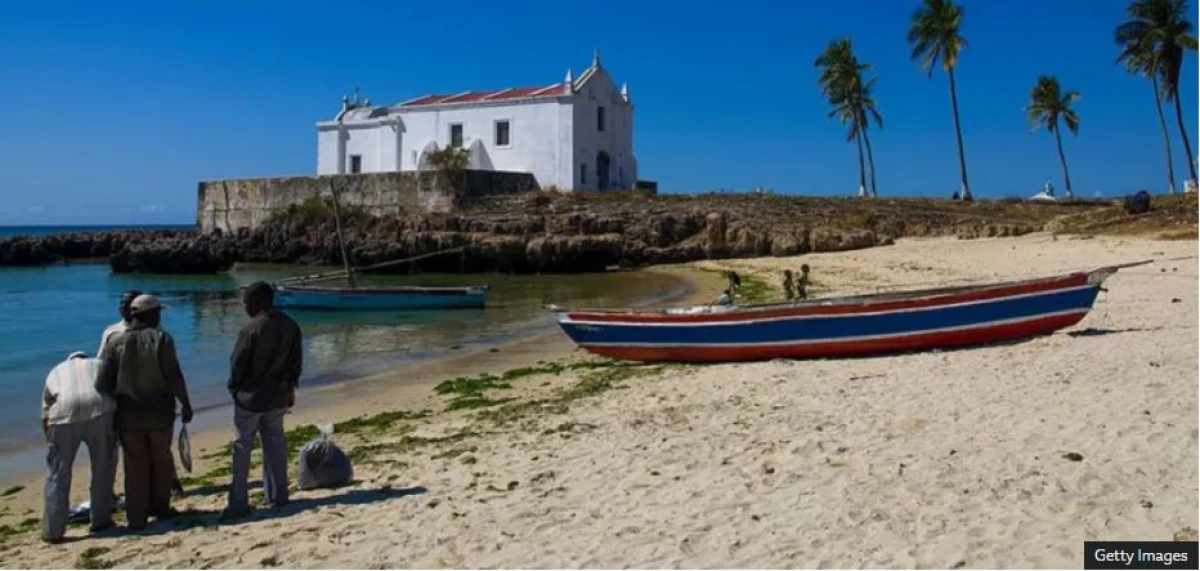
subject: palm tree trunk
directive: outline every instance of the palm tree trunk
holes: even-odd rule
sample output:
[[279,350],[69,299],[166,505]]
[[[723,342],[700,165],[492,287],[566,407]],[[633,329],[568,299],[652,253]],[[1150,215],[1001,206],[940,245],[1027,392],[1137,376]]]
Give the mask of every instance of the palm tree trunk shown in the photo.
[[866,129],[864,127],[862,134],[864,141],[867,155],[867,159],[870,171],[870,177],[871,197],[877,197],[876,175],[872,149]]
[[1195,163],[1195,158],[1192,151],[1182,115],[1182,110],[1179,96],[1176,92],[1174,99],[1178,126],[1187,155],[1187,163],[1190,175],[1192,181],[1197,181],[1197,175]]
[[1169,137],[1169,132],[1167,128],[1163,111],[1157,74],[1151,74],[1154,92],[1156,107],[1164,140],[1166,154],[1168,181],[1168,190],[1169,194],[1175,194],[1176,190],[1174,184],[1173,162]]
[[962,187],[960,197],[964,201],[973,201],[969,188],[965,157],[963,139],[960,125],[956,91],[955,79],[953,69],[949,69],[948,72],[950,93],[952,105],[954,124],[956,132]]
[[1054,131],[1055,133],[1057,148],[1064,176],[1066,193],[1067,198],[1073,198],[1073,192],[1067,164],[1061,142],[1061,136],[1060,129],[1056,128]]
[[857,143],[858,159],[860,170],[860,180],[859,197],[867,197],[865,177],[865,169],[863,149],[863,143],[860,130],[855,136],[855,139]]

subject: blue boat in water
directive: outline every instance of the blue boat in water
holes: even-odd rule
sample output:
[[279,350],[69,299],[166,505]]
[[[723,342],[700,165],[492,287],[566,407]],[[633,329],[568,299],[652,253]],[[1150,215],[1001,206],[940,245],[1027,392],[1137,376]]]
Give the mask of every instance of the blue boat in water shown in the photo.
[[458,287],[446,286],[428,287],[424,286],[335,287],[300,285],[275,284],[275,303],[277,307],[301,309],[346,310],[424,310],[478,308],[485,307],[489,289],[487,285]]
[[[414,262],[421,259],[463,251],[465,246],[404,259],[376,264],[363,268],[354,268],[349,259],[342,229],[337,191],[330,179],[329,186],[336,231],[344,267],[342,271],[293,278],[276,283],[274,299],[276,306],[285,308],[327,310],[435,310],[485,307],[489,290],[488,285],[458,286],[357,286],[355,273]],[[308,285],[312,280],[346,278],[348,287]]]

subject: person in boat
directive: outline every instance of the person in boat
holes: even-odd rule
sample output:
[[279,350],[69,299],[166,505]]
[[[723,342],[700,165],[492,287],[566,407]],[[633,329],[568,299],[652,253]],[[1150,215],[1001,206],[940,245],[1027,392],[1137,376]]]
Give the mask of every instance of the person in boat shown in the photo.
[[102,394],[115,398],[117,404],[116,421],[124,457],[126,508],[129,530],[145,529],[150,515],[159,520],[174,518],[179,513],[171,507],[172,479],[175,474],[171,446],[177,401],[181,406],[182,423],[190,423],[194,414],[172,336],[160,327],[162,306],[154,295],[142,294],[133,299],[129,304],[130,322],[125,331],[109,337],[101,354],[95,389]]
[[293,319],[274,307],[274,290],[267,282],[256,282],[244,290],[243,305],[250,319],[242,328],[231,357],[231,371],[228,387],[234,402],[234,420],[236,436],[233,446],[232,477],[227,506],[222,515],[225,519],[238,518],[250,512],[248,482],[251,452],[256,435],[262,442],[264,471],[263,484],[266,501],[277,508],[288,503],[287,445],[284,430],[284,415],[295,403],[295,395],[302,369],[302,330]]
[[[129,327],[131,320],[130,305],[133,299],[143,294],[140,290],[127,290],[122,296],[117,309],[121,319],[105,328],[102,335],[97,355],[102,353],[106,344],[111,337],[121,334]],[[182,497],[185,493],[173,461],[171,465],[172,477],[172,492],[175,496]],[[113,443],[114,449],[113,454],[114,462],[110,465],[113,472],[113,481],[115,481],[115,473],[117,466],[116,460],[119,447],[119,439],[114,439]]]
[[795,295],[795,283],[793,273],[789,268],[784,271],[784,278],[782,283],[785,299],[790,300],[794,299]]
[[62,543],[69,520],[69,500],[74,459],[81,444],[87,446],[91,472],[90,493],[91,532],[99,533],[113,526],[114,485],[116,456],[114,421],[116,402],[110,397],[96,391],[95,384],[100,361],[81,352],[74,352],[50,371],[44,385],[42,411],[42,430],[49,447],[47,458],[48,473],[45,484],[42,540],[48,543]]
[[795,285],[796,289],[796,299],[804,300],[808,299],[807,290],[809,283],[809,273],[810,269],[807,264],[802,264],[800,271],[800,275]]
[[728,275],[729,283],[729,292],[731,296],[737,293],[741,286],[741,282],[740,277],[738,273],[734,271],[730,271]]
[[728,288],[722,292],[722,293],[718,298],[715,305],[731,305],[733,297],[732,288]]

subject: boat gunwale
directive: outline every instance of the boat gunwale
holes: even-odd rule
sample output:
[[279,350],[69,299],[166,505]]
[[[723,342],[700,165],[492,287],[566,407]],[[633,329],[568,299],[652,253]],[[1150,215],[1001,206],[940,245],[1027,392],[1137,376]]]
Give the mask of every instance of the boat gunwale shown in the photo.
[[489,285],[473,286],[367,286],[351,288],[347,287],[308,286],[285,285],[276,285],[276,292],[289,293],[349,295],[362,294],[370,295],[409,294],[456,295],[471,296],[486,295],[489,291]]
[[[723,321],[732,318],[752,318],[768,312],[786,310],[820,309],[825,310],[843,308],[853,310],[847,313],[872,310],[874,305],[886,303],[907,302],[928,302],[932,308],[949,302],[946,298],[1014,288],[1038,286],[1059,281],[1068,281],[1086,277],[1089,285],[1099,286],[1102,281],[1122,266],[1111,266],[1087,271],[1078,271],[1050,276],[1000,282],[862,294],[817,299],[782,301],[732,306],[708,304],[651,309],[637,308],[566,308],[552,305],[546,308],[557,314],[560,320],[574,321],[582,316],[615,316],[667,318],[666,323],[708,320]],[[685,313],[678,311],[704,307],[721,309],[705,313]]]

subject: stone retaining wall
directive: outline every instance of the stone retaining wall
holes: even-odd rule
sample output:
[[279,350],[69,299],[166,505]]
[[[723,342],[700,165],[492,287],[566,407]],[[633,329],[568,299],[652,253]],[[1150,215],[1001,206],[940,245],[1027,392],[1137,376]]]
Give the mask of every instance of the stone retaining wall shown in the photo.
[[[330,184],[336,186],[341,204],[360,207],[374,215],[452,213],[475,197],[538,190],[536,179],[529,173],[469,170],[454,174],[431,171],[388,172],[341,175],[239,179],[205,181],[198,184],[197,226],[202,234],[218,230],[226,232],[257,228],[275,211],[302,202],[310,197],[330,194]],[[457,179],[458,184],[451,184],[451,179]]]

